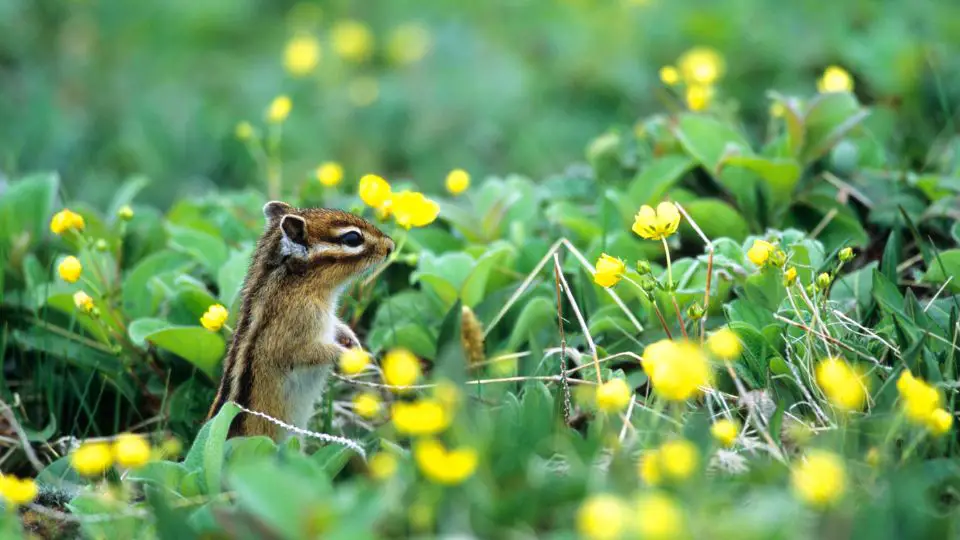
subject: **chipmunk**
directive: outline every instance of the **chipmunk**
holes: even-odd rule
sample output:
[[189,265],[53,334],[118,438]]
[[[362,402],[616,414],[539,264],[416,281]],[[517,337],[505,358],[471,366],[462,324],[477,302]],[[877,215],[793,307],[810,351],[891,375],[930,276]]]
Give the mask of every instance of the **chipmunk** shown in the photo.
[[[330,367],[347,348],[360,346],[357,335],[336,316],[337,301],[342,291],[351,280],[385,260],[395,247],[393,241],[370,222],[347,212],[328,209],[296,209],[283,202],[275,201],[265,204],[263,211],[268,225],[259,240],[242,289],[242,305],[236,328],[225,359],[219,390],[207,418],[213,418],[227,401],[233,401],[246,408],[263,413],[297,427],[306,425]],[[284,430],[264,418],[247,414],[236,417],[228,436],[265,435],[279,441],[288,437]]]

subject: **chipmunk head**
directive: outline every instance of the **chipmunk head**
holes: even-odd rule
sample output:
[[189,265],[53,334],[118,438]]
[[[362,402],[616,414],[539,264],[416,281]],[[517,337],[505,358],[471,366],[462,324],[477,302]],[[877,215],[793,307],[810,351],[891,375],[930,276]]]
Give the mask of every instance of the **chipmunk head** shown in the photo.
[[335,284],[344,283],[385,260],[392,252],[395,246],[393,240],[368,221],[356,215],[339,210],[318,208],[298,209],[279,201],[271,201],[264,206],[264,214],[268,221],[268,235],[273,229],[279,233],[276,255],[279,259],[278,263],[287,266],[291,272],[298,274],[318,274],[326,283]]

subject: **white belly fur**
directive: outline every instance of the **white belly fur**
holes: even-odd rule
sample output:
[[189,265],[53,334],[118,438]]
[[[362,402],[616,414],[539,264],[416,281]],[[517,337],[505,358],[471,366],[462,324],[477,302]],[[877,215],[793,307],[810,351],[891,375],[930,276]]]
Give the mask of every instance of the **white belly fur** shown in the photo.
[[290,373],[285,379],[283,389],[284,395],[288,399],[287,408],[290,423],[299,428],[306,428],[315,408],[316,402],[321,399],[332,367],[328,365],[298,369]]

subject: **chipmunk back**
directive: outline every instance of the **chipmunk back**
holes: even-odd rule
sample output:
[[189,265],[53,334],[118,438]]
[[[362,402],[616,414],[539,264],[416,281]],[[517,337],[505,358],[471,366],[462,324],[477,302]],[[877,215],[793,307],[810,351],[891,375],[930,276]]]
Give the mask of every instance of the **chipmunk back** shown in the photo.
[[[225,359],[220,386],[208,416],[213,417],[228,400],[300,428],[305,426],[329,369],[347,346],[361,346],[353,331],[336,317],[337,302],[342,291],[350,281],[385,260],[395,247],[393,241],[367,220],[343,211],[327,209],[296,209],[285,203],[274,201],[265,205],[266,228],[257,245],[242,291],[242,305],[235,331]],[[278,441],[288,434],[266,418],[245,414],[237,417],[231,427],[230,436],[266,435]]]

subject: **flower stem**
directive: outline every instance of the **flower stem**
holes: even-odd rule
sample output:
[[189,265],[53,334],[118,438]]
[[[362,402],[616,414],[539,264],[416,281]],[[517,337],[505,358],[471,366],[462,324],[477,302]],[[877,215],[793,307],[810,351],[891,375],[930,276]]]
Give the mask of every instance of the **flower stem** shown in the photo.
[[669,247],[665,235],[661,239],[664,248],[666,259],[667,268],[668,280],[667,288],[672,291],[673,287],[672,270],[671,259]]

